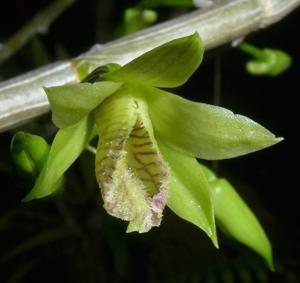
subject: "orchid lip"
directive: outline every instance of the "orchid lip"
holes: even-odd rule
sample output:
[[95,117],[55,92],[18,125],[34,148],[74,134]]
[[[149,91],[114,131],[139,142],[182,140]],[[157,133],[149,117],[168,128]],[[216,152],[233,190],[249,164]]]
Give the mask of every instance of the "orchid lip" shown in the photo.
[[[168,183],[168,169],[161,155],[155,140],[150,119],[148,117],[146,104],[141,100],[125,94],[121,92],[111,97],[106,101],[96,110],[95,115],[96,122],[99,132],[99,142],[96,157],[96,175],[104,202],[104,207],[110,215],[129,221],[127,232],[137,231],[140,232],[147,232],[154,226],[159,226],[161,221],[163,211],[167,201]],[[126,88],[123,88],[125,93],[127,92]]]

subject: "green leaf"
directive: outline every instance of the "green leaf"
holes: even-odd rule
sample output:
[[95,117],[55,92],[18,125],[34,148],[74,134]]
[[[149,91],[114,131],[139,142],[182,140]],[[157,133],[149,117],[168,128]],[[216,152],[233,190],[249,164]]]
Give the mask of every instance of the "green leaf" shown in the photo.
[[158,87],[176,87],[184,84],[201,63],[204,50],[203,44],[198,34],[196,33],[193,35],[176,39],[147,52],[114,72],[108,73],[103,76],[109,79],[124,82],[136,82],[143,83]]
[[272,247],[263,229],[254,214],[228,181],[224,179],[219,179],[210,183],[215,212],[217,220],[217,224],[220,224],[221,229],[225,229],[225,232],[238,241],[252,249],[262,256],[268,264],[271,270],[274,270],[272,255]]
[[214,217],[214,212],[209,189],[209,185],[205,176],[197,162],[196,159],[186,156],[174,151],[166,146],[162,143],[159,143],[159,147],[165,159],[168,163],[170,168],[169,185],[169,194],[167,204],[172,211],[180,217],[194,224],[204,231],[211,239],[216,247],[218,246]]
[[110,95],[114,93],[121,85],[121,83],[112,82],[108,81],[101,81],[103,82],[89,83],[80,83],[69,85],[58,86],[56,87],[44,88],[49,100],[51,106],[52,114],[52,118],[55,125],[60,128],[67,127],[75,124],[78,122],[94,109],[106,98]]
[[25,177],[33,178],[33,180],[37,177],[46,161],[50,148],[50,147],[47,143],[42,137],[23,132],[19,132],[14,135],[11,144],[11,151],[13,160],[16,167],[19,173]]
[[54,193],[60,185],[61,178],[65,172],[72,164],[82,152],[87,144],[93,128],[93,120],[88,116],[85,117],[74,126],[65,128],[59,130],[55,137],[48,156],[46,163],[33,188],[24,200],[25,201],[45,197]]
[[149,112],[156,138],[165,143],[173,149],[191,156],[210,160],[230,158],[238,156],[259,150],[277,143],[283,138],[277,138],[269,131],[255,122],[246,117],[234,114],[230,111],[224,108],[206,104],[193,102],[172,94],[165,91],[146,86],[135,86],[139,88],[140,92],[148,102]]

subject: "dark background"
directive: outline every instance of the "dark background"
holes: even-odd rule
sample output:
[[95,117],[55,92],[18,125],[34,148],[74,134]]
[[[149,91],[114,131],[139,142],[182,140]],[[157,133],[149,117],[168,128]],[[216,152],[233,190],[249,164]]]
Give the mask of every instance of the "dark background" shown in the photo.
[[[175,92],[193,100],[213,103],[214,82],[216,60],[221,60],[221,105],[233,111],[247,116],[262,124],[278,136],[282,136],[286,139],[278,145],[256,153],[234,159],[218,162],[218,174],[229,179],[257,215],[270,238],[273,246],[277,273],[270,273],[257,255],[220,234],[220,250],[215,250],[210,242],[199,229],[183,221],[167,209],[161,226],[146,234],[125,234],[126,223],[108,216],[103,209],[93,174],[93,156],[86,152],[67,174],[67,192],[61,197],[22,204],[21,200],[30,188],[17,179],[9,152],[10,141],[17,128],[0,135],[0,282],[119,282],[299,282],[299,248],[298,191],[298,118],[299,68],[300,64],[299,45],[299,26],[300,13],[298,9],[281,22],[247,37],[247,42],[259,47],[281,48],[293,57],[293,65],[287,72],[276,78],[254,77],[246,72],[244,66],[248,56],[227,45],[206,53],[204,62],[186,85]],[[88,0],[79,0],[53,23],[46,34],[37,36],[14,56],[0,66],[0,80],[11,77],[55,60],[75,56],[86,50],[96,42],[105,42],[114,39],[116,28],[121,24],[123,10],[134,3],[132,1]],[[19,1],[1,1],[0,20],[0,43],[4,41],[50,1]],[[54,129],[50,121],[50,115],[46,115],[20,128],[26,131],[42,135],[49,141],[53,138]],[[186,12],[183,8],[158,8],[160,20]]]

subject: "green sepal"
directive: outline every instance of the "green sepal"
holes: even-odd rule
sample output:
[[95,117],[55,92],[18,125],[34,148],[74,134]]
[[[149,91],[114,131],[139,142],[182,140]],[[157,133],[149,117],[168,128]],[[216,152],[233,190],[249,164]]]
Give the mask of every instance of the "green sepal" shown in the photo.
[[201,229],[209,236],[215,246],[218,247],[217,237],[215,225],[214,211],[210,194],[208,182],[203,172],[196,159],[176,152],[164,145],[163,143],[159,142],[159,146],[164,158],[168,164],[170,169],[169,184],[169,194],[167,204],[170,209],[181,218],[192,223]]
[[108,81],[103,81],[90,84],[92,83],[80,83],[47,88],[44,89],[48,97],[52,112],[52,118],[53,122],[58,128],[62,128],[71,126],[77,123],[87,115],[94,109],[106,98],[110,95],[114,93],[121,85],[121,83],[114,82]]
[[272,271],[274,269],[271,245],[262,227],[254,214],[229,182],[223,178],[219,179],[210,169],[203,165],[199,164],[209,182],[218,227],[225,232],[225,234],[230,236],[236,240],[252,249],[263,257]]
[[203,172],[206,177],[206,178],[209,183],[209,184],[214,181],[218,179],[216,175],[215,175],[213,171],[206,166],[205,166],[200,163],[198,163],[201,168]]
[[115,71],[104,75],[107,79],[112,80],[131,83],[135,82],[142,83],[158,87],[176,87],[184,84],[198,67],[202,60],[204,49],[203,44],[197,32],[192,35],[173,40],[165,44],[151,50],[152,51],[147,52]]
[[90,116],[86,116],[75,125],[71,127],[64,128],[59,130],[56,135],[53,142],[46,162],[33,188],[23,201],[28,201],[48,196],[54,193],[60,186],[62,176],[82,152],[87,144],[89,140],[93,127],[93,120]]
[[230,111],[224,108],[202,103],[193,102],[171,93],[148,86],[140,85],[139,88],[140,92],[148,102],[149,113],[156,136],[163,142],[175,150],[194,157],[211,160],[231,158],[235,157],[259,150],[277,143],[283,138],[276,138],[271,132],[252,120],[244,116],[236,115]]
[[224,230],[225,233],[241,243],[247,246],[262,256],[267,263],[270,269],[274,270],[272,251],[271,245],[262,227],[254,214],[228,181],[224,179],[219,179],[210,183],[215,212],[218,226],[220,223],[220,228]]
[[14,163],[18,173],[25,178],[34,181],[38,176],[44,165],[48,155],[50,147],[46,141],[42,137],[23,132],[17,132],[14,136],[11,143],[11,152]]

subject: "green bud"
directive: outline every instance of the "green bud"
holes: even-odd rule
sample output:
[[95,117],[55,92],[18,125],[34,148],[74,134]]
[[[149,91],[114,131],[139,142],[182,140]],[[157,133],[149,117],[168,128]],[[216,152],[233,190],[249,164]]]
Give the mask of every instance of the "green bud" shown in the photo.
[[[36,182],[43,171],[45,172],[45,168],[49,157],[50,147],[46,141],[42,137],[22,132],[17,132],[14,136],[11,143],[11,148],[12,158],[15,165],[17,174],[21,177],[21,179],[24,183],[25,187],[30,187]],[[65,179],[62,175],[56,183],[54,191],[60,194],[65,184]],[[47,179],[49,183],[54,180]],[[47,177],[51,177],[49,173]],[[50,173],[50,169],[48,172]]]
[[246,66],[248,72],[254,75],[267,75],[273,77],[280,75],[282,73],[287,70],[290,66],[292,61],[290,55],[280,50],[270,49],[263,49],[262,51],[264,56],[264,60],[252,60],[247,63]]
[[253,75],[262,75],[274,77],[279,75],[285,71],[290,67],[292,61],[291,56],[282,50],[272,49],[264,48],[266,49],[259,49],[247,43],[243,43],[239,46],[240,50],[253,56],[254,58],[246,63],[246,68],[249,73]]
[[40,173],[49,153],[50,147],[47,143],[42,137],[22,132],[17,132],[14,136],[11,143],[11,148],[12,158],[16,167],[18,174],[27,179],[34,180],[38,177],[39,173]]

